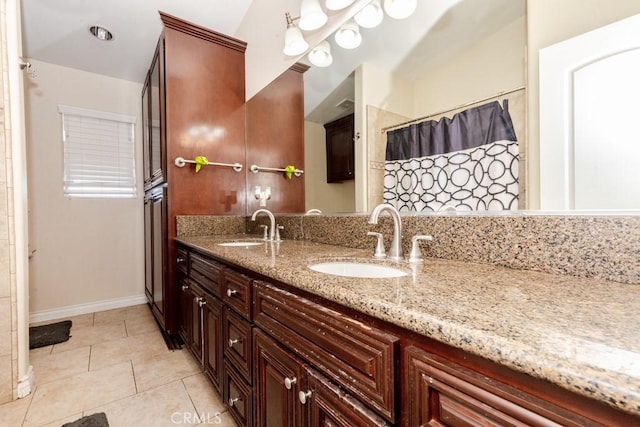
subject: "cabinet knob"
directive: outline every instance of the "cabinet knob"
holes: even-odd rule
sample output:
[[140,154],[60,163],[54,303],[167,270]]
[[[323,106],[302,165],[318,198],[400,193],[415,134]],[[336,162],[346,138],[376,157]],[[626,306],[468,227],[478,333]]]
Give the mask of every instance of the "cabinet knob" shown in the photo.
[[234,398],[229,398],[228,401],[228,405],[231,407],[233,407],[237,401],[242,400],[238,397]]
[[228,346],[229,344],[229,348],[232,348],[234,344],[242,342],[243,341],[239,338],[235,339],[229,339]]
[[184,258],[178,257],[177,259],[177,263],[182,263],[186,260]]
[[290,378],[286,377],[284,380],[284,384],[286,389],[289,390],[291,390],[292,386],[296,384],[297,380],[297,378],[296,377]]
[[301,404],[306,404],[308,399],[311,397],[312,393],[311,391],[303,392],[305,391],[300,391],[298,396]]
[[189,289],[189,286],[187,285],[182,285],[181,287],[182,291],[185,291]]
[[228,297],[231,297],[237,293],[237,290],[231,289],[227,289],[227,293],[226,291]]
[[207,302],[203,300],[202,299],[201,297],[200,300],[198,302],[199,307],[202,307],[207,304]]

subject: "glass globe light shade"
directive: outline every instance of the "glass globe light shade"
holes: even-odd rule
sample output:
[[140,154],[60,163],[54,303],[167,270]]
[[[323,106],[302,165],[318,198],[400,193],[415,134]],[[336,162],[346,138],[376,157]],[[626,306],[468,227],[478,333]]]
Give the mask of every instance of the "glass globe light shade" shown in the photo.
[[402,19],[406,18],[412,14],[415,10],[417,6],[417,0],[384,0],[384,9],[387,15],[395,19]]
[[285,34],[285,42],[284,46],[283,53],[288,56],[296,56],[301,54],[305,52],[309,47],[300,30],[294,25],[292,24],[287,27]]
[[326,0],[325,3],[326,9],[334,11],[343,9],[349,6],[354,3],[355,0]]
[[308,31],[312,31],[321,28],[327,22],[328,18],[322,9],[319,0],[303,0],[300,7],[300,18],[298,25],[301,30]]
[[314,65],[320,67],[326,67],[332,64],[333,60],[331,53],[330,45],[328,41],[324,40],[309,52],[308,57],[309,61]]
[[343,48],[348,49],[353,49],[359,46],[362,42],[362,38],[360,34],[358,25],[353,21],[351,20],[341,26],[335,34],[335,40],[338,45]]
[[382,22],[384,15],[380,0],[372,0],[362,9],[354,16],[354,19],[359,26],[366,28],[373,28],[377,26]]

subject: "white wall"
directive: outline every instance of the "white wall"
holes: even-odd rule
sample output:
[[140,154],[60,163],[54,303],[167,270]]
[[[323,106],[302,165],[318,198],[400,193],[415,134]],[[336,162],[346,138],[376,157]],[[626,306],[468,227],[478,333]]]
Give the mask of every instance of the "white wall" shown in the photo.
[[514,21],[495,33],[479,41],[444,64],[429,70],[422,78],[415,83],[415,93],[413,117],[421,117],[454,108],[460,105],[493,96],[498,93],[525,86],[526,23],[524,17]]
[[354,179],[340,183],[327,183],[326,168],[326,139],[324,125],[315,122],[305,121],[305,147],[304,151],[305,157],[305,209],[318,208],[324,213],[339,212],[353,212],[355,208]]
[[539,171],[540,167],[539,144],[539,57],[539,50],[553,44],[635,14],[640,13],[640,0],[618,0],[614,1],[606,0],[532,0],[527,2],[528,57],[527,82],[529,98],[527,112],[529,149],[528,153],[529,171],[529,209],[538,209],[540,205],[539,186]]
[[[37,61],[31,61],[37,73],[37,79],[29,78],[25,85],[30,215],[30,249],[36,251],[30,262],[30,310],[32,317],[45,316],[48,311],[64,310],[78,306],[102,303],[120,305],[134,301],[142,302],[144,294],[144,271],[141,146],[141,84],[117,79]],[[63,168],[61,132],[61,119],[57,109],[58,104],[63,104],[136,116],[136,147],[138,195],[135,199],[70,199],[63,196]]]

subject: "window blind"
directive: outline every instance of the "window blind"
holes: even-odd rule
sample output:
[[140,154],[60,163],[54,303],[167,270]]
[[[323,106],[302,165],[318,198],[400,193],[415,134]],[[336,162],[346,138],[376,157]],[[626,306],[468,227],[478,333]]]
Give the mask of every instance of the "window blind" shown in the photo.
[[136,195],[134,143],[135,135],[134,131],[135,117],[124,115],[60,105],[59,110],[62,116],[64,159],[64,195],[73,198],[130,198]]

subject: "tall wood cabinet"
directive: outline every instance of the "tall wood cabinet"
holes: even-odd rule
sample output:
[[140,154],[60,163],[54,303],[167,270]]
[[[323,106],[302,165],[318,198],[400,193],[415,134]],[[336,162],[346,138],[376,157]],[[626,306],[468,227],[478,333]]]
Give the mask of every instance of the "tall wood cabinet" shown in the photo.
[[176,248],[173,240],[176,235],[176,215],[246,214],[245,175],[230,168],[205,166],[196,174],[192,163],[180,168],[173,163],[178,156],[191,161],[197,156],[205,156],[211,162],[245,164],[245,107],[244,42],[160,12],[163,28],[142,92],[145,207],[145,289],[154,315],[169,341],[170,345],[178,345],[178,319],[180,290],[177,285]]

